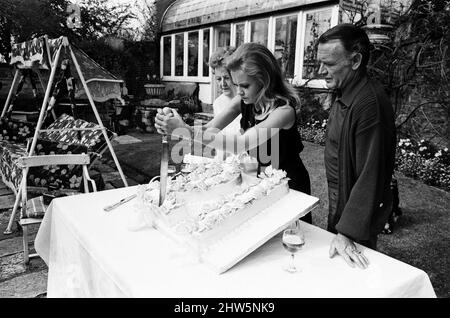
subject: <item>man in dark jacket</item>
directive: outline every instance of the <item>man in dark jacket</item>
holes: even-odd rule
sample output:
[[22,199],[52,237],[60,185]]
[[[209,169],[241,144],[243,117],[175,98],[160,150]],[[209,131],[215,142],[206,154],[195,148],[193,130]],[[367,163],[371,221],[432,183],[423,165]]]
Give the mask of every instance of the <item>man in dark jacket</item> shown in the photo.
[[388,218],[392,201],[390,186],[394,163],[396,136],[393,110],[389,98],[380,84],[367,76],[366,66],[370,56],[370,42],[364,30],[351,24],[341,24],[330,29],[320,36],[318,48],[319,73],[324,77],[328,88],[333,90],[334,100],[330,112],[324,158],[328,185],[329,203],[328,230],[337,234],[330,245],[330,258],[337,254],[341,255],[350,266],[367,267],[370,262],[355,242],[376,250],[377,236],[382,230]]

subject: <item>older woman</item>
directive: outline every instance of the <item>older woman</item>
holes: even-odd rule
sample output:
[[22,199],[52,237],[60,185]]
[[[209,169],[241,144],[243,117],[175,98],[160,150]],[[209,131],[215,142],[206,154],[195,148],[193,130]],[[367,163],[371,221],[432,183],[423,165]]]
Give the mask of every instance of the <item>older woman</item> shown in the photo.
[[[213,74],[221,92],[221,95],[214,100],[213,105],[213,111],[215,117],[219,115],[223,110],[230,106],[232,100],[236,95],[236,89],[231,79],[231,75],[229,71],[225,66],[224,60],[229,56],[235,51],[235,47],[222,47],[213,53],[209,61],[209,65],[212,69]],[[221,131],[235,133],[239,132],[240,126],[240,116],[238,116],[226,127]]]
[[[231,105],[231,101],[236,95],[236,89],[231,79],[230,71],[225,66],[224,60],[235,51],[235,47],[221,47],[213,53],[209,61],[209,65],[212,69],[213,74],[221,92],[221,95],[214,100],[213,105],[213,109],[214,117],[216,117]],[[226,134],[235,134],[239,133],[240,128],[240,122],[241,114],[225,127],[221,131]],[[216,156],[222,159],[226,157],[226,153],[220,150],[216,149]]]

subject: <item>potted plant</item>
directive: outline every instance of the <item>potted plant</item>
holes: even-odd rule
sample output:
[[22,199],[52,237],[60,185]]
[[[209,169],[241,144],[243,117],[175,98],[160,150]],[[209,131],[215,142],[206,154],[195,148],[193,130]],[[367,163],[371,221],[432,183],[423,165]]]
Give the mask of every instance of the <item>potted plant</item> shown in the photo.
[[154,73],[151,77],[148,73],[147,76],[147,82],[144,86],[147,95],[148,95],[152,97],[159,97],[163,95],[164,93],[165,85],[162,83],[160,78],[155,74]]

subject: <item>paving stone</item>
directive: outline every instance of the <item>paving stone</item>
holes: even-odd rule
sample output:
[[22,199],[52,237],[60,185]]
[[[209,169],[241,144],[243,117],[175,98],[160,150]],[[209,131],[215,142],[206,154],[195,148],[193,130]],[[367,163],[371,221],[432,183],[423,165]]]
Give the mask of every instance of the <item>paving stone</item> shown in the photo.
[[6,256],[4,255],[9,255],[15,253],[21,252],[23,249],[23,245],[22,243],[23,241],[21,236],[16,236],[11,238],[2,240],[0,242],[0,258]]
[[[14,232],[10,234],[6,234],[2,233],[6,230],[9,220],[10,216],[10,212],[11,211],[7,212],[0,213],[0,241],[6,239],[8,239],[17,236],[21,236],[22,234],[21,227],[20,229],[18,225],[19,217],[19,213],[16,213],[16,214],[12,227],[12,232]],[[39,224],[34,224],[29,226],[29,232],[30,240],[37,232],[39,228]],[[1,248],[0,250],[0,254],[2,254]]]
[[47,286],[48,270],[42,268],[42,270],[30,273],[15,277],[4,282],[0,283],[0,298],[34,298],[36,297],[41,298],[46,295]]
[[137,181],[133,179],[129,178],[127,178],[128,185],[131,186],[138,185],[141,184]]
[[117,170],[113,168],[107,164],[98,162],[100,163],[95,163],[91,169],[96,170],[102,173],[111,172],[113,172]]
[[5,188],[0,188],[0,196],[1,196],[9,194],[13,194],[13,193],[8,187],[7,189],[5,185]]
[[114,189],[116,188],[110,183],[105,183],[105,190],[109,190]]
[[[123,179],[113,179],[115,180],[110,180],[110,184],[115,188],[121,188],[125,186],[122,180]],[[128,179],[127,180],[128,182]]]
[[109,158],[104,156],[102,156],[99,160],[101,163],[106,164],[109,160]]
[[7,239],[21,234],[18,230],[16,221],[18,221],[20,216],[19,212],[16,213],[12,228],[13,233],[5,235],[4,232],[6,229],[8,225],[11,213],[12,208],[6,210],[2,210],[0,213],[0,240]]
[[0,210],[10,209],[14,206],[15,200],[15,195],[13,194],[6,194],[8,195],[4,195],[0,196]]
[[[23,252],[22,252],[0,258],[0,284],[15,277],[29,273],[39,271],[47,268],[46,264],[42,259],[38,257],[31,259],[29,264],[25,265],[23,261]],[[34,249],[31,249],[31,252],[34,252]]]
[[121,177],[119,173],[117,172],[109,172],[107,173],[102,173],[102,177],[104,181],[105,182],[109,182],[113,180],[121,179]]

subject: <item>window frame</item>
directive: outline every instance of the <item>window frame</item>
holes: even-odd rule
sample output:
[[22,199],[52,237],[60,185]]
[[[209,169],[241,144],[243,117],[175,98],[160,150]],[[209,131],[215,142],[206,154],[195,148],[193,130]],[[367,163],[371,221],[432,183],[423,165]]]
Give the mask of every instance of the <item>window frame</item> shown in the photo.
[[[171,58],[171,62],[172,68],[170,77],[177,78],[184,77],[184,75],[188,73],[186,73],[187,69],[186,62],[186,42],[187,32],[180,32],[170,35],[172,36],[171,49],[172,53]],[[176,52],[176,38],[179,34],[183,36],[183,75],[176,75],[176,62],[175,64],[176,58],[175,54]],[[160,77],[163,78],[165,77]]]
[[198,32],[194,31],[191,31],[187,32],[187,49],[188,56],[187,61],[189,62],[189,40],[190,40],[189,37],[190,34],[196,34],[197,36],[197,50],[196,54],[197,62],[197,69],[196,71],[197,75],[189,75],[189,63],[187,64],[187,69],[188,67],[187,73],[186,73],[188,77],[201,77],[199,71],[200,67],[201,68],[199,64],[201,60],[200,59],[200,48],[202,44],[199,40],[200,40],[200,29]]
[[294,74],[293,78],[285,78],[292,83],[292,80],[298,76],[299,70],[300,72],[303,70],[298,68],[299,56],[299,51],[301,44],[299,40],[300,32],[302,21],[302,11],[298,11],[300,12],[295,12],[277,15],[274,15],[271,27],[269,30],[269,34],[272,33],[271,37],[272,41],[272,47],[269,48],[273,54],[275,51],[276,24],[277,19],[289,17],[297,16],[297,25],[296,44],[294,62]]
[[224,23],[215,25],[213,28],[213,34],[212,39],[213,37],[213,43],[212,52],[213,52],[219,48],[217,41],[218,41],[218,29],[215,27],[222,27],[228,25],[229,25],[230,29],[229,27],[230,37],[229,46],[231,46],[233,42],[232,39],[233,27],[234,23],[230,22],[228,23]]
[[[216,26],[209,27],[168,34],[161,36],[160,43],[160,76],[163,81],[192,82],[213,84],[213,75],[210,67],[208,76],[203,76],[203,51],[204,31],[209,29],[209,57],[215,49],[216,38]],[[326,88],[325,80],[321,79],[315,79],[309,80],[303,78],[303,64],[305,44],[304,42],[306,31],[306,15],[322,11],[331,10],[331,26],[337,25],[339,16],[339,5],[335,4],[304,10],[298,10],[290,12],[278,14],[272,14],[267,16],[254,19],[248,19],[225,23],[230,25],[230,46],[236,46],[236,25],[244,25],[244,43],[250,42],[251,34],[251,23],[257,21],[268,20],[268,41],[267,46],[272,53],[275,49],[276,22],[278,18],[291,17],[297,15],[297,27],[294,69],[294,77],[286,79],[295,86],[300,86],[305,85],[312,88]],[[198,50],[198,76],[188,76],[188,33],[198,32]],[[175,35],[184,33],[184,65],[183,76],[175,76]],[[171,76],[163,75],[164,38],[171,37]]]
[[[209,29],[209,54],[211,57],[212,49],[211,51],[212,43],[212,37],[213,27],[203,28],[195,30],[191,30],[182,32],[178,32],[161,36],[160,43],[160,76],[163,81],[189,82],[210,83],[211,79],[211,70],[209,67],[208,76],[203,76],[203,49],[204,31]],[[198,32],[198,72],[197,76],[188,76],[188,33]],[[175,36],[181,34],[184,36],[183,41],[183,75],[175,75]],[[162,58],[164,55],[164,39],[171,36],[171,75],[163,75],[164,65],[164,59]]]
[[[271,46],[271,32],[273,21],[273,16],[268,16],[270,17],[265,17],[261,18],[248,20],[248,24],[246,26],[248,29],[248,34],[247,41],[250,42],[252,33],[251,26],[253,22],[263,21],[267,20],[268,22],[267,28],[268,32],[267,37],[267,46],[270,50]],[[245,43],[246,43],[245,39],[244,42]],[[271,52],[273,52],[272,49]]]
[[[323,89],[327,89],[325,79],[314,79],[308,80],[303,77],[304,52],[305,46],[306,22],[306,14],[314,13],[322,11],[331,10],[331,18],[330,23],[332,27],[338,24],[338,18],[339,8],[338,4],[333,6],[329,6],[307,10],[303,10],[298,14],[301,15],[301,25],[298,29],[302,40],[297,42],[297,47],[300,43],[299,53],[298,60],[296,56],[295,76],[292,82],[296,86],[302,86],[306,84],[306,87],[313,88]],[[298,67],[296,66],[298,61]],[[297,39],[299,35],[298,33]]]

